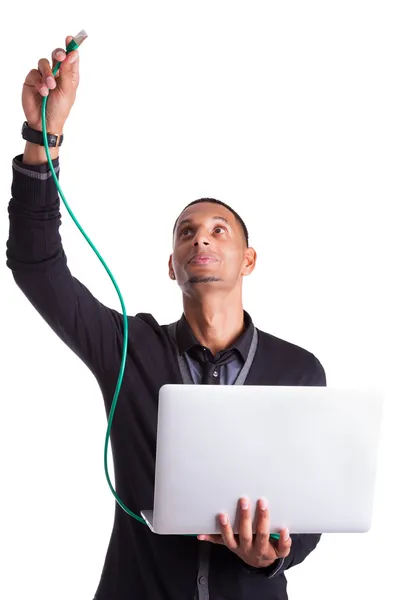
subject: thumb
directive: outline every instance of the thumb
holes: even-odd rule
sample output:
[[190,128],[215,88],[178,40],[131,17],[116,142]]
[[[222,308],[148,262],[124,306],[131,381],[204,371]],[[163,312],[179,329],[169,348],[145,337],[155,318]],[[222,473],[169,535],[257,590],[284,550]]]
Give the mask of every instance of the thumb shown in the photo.
[[65,59],[61,64],[59,71],[60,74],[58,79],[59,85],[63,91],[68,92],[70,91],[71,86],[76,86],[79,82],[79,54],[78,50],[74,50],[69,53]]
[[[67,56],[66,60],[63,62],[69,67],[65,70],[71,75],[77,75],[79,70],[79,63],[78,65],[79,58],[79,54],[78,49],[70,52]],[[70,35],[66,37],[66,49],[74,37]]]
[[[79,53],[77,49],[68,53],[65,59],[61,62],[58,73],[58,85],[66,91],[68,91],[69,85],[72,83],[79,83]],[[70,42],[73,38],[73,36],[66,36],[66,49]]]

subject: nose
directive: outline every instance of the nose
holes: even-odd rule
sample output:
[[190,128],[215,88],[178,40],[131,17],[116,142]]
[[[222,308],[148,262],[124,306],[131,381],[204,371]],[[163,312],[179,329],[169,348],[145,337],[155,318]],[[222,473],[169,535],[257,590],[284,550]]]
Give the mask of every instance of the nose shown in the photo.
[[196,247],[199,247],[197,246],[203,245],[208,246],[209,244],[209,242],[205,240],[200,240],[202,241],[195,240],[193,244],[195,248]]
[[210,243],[207,234],[202,231],[202,228],[199,228],[196,233],[193,239],[193,246],[196,247],[203,245],[208,246]]

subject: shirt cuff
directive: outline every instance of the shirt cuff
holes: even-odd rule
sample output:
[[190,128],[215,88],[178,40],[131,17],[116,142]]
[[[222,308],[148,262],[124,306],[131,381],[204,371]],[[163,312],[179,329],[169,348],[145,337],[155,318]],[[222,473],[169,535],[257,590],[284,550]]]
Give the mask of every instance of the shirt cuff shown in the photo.
[[[13,158],[12,165],[13,177],[11,189],[12,197],[30,206],[41,208],[52,205],[58,200],[58,190],[48,163],[36,165],[29,165],[22,162],[23,155],[18,155]],[[53,167],[58,181],[60,172],[59,157],[52,160]]]
[[[30,164],[23,163],[23,154],[19,154],[14,157],[12,163],[13,168],[16,168],[18,172],[26,175],[25,171],[40,173],[51,173],[50,168],[48,162],[41,164],[34,165]],[[52,164],[55,171],[57,172],[59,165],[59,157],[54,158],[56,159],[52,159]]]

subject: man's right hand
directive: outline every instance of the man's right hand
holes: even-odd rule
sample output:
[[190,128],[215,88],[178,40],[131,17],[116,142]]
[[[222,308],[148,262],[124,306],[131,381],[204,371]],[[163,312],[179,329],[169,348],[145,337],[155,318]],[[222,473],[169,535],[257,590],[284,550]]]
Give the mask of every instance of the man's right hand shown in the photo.
[[[75,50],[66,55],[65,49],[57,48],[52,53],[52,67],[47,59],[43,58],[38,61],[38,68],[30,71],[25,80],[22,92],[22,105],[29,126],[36,130],[42,131],[42,99],[49,94],[46,107],[46,128],[48,133],[62,134],[65,123],[74,104],[79,83],[79,51]],[[58,62],[62,62],[55,78],[52,71]],[[66,36],[66,47],[71,40],[73,36]]]

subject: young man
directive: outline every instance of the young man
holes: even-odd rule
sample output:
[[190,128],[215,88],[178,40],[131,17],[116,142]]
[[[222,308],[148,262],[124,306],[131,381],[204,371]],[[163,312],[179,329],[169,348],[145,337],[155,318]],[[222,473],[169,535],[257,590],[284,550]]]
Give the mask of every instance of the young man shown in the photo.
[[[306,350],[257,329],[242,304],[242,281],[256,266],[256,253],[248,244],[247,228],[241,219],[229,206],[212,199],[202,199],[187,206],[176,220],[173,235],[173,251],[169,260],[169,275],[182,289],[183,314],[173,328],[158,324],[153,315],[141,313],[130,317],[126,368],[111,432],[117,495],[136,515],[153,500],[158,391],[166,383],[233,384],[244,370],[247,374],[244,385],[326,385],[324,369],[315,356]],[[244,497],[240,500],[240,533],[235,537],[225,515],[220,515],[221,536],[158,536],[131,517],[116,504],[114,525],[100,582],[95,596],[96,600],[281,600],[287,599],[285,570],[303,561],[319,542],[320,535],[292,535],[283,530],[278,543],[269,538],[269,509],[261,498],[257,505],[257,535],[252,535],[251,518],[252,508]],[[7,263],[18,286],[52,329],[86,364],[98,381],[109,414],[121,363],[123,336],[123,315],[105,306],[70,272],[60,237],[60,200],[42,145],[28,140],[23,154],[13,159],[12,197],[9,204],[10,231],[7,246]],[[52,108],[53,124],[47,130],[61,132],[75,98],[79,61],[70,62],[77,52],[55,58],[54,50],[53,60],[62,60],[58,85],[64,88],[63,95],[55,98]],[[23,104],[29,128],[40,132],[41,90],[51,67],[47,60],[41,59],[38,70],[32,70],[25,81]],[[59,147],[50,150],[53,166],[59,178],[59,151]],[[55,81],[48,86],[56,92]],[[69,92],[70,104],[64,104]]]

